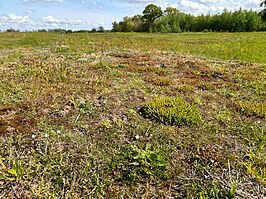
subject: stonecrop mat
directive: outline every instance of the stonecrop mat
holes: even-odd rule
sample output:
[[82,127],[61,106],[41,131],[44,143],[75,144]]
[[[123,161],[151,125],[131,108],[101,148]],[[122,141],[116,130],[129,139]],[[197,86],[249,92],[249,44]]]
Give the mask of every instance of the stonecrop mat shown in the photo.
[[12,33],[0,33],[0,197],[5,198],[179,198],[207,198],[211,199],[254,198],[266,198],[266,33],[191,33],[169,34],[125,33],[64,34],[50,33]]

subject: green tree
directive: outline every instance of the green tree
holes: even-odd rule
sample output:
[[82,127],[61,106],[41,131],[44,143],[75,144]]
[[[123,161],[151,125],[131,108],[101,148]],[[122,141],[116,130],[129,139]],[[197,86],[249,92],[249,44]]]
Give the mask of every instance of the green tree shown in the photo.
[[121,28],[120,24],[115,21],[115,22],[112,23],[112,32],[121,32]]
[[97,30],[97,32],[104,32],[104,27],[103,26],[99,26]]
[[164,15],[175,15],[179,13],[179,10],[176,8],[171,7],[167,7],[164,11]]
[[136,15],[132,17],[132,22],[133,20],[134,26],[135,26],[134,31],[139,32],[143,31],[142,30],[143,20],[142,19],[142,15]]
[[[132,17],[124,17],[122,21],[118,23],[114,21],[112,31],[118,31],[127,32],[131,31],[140,32],[173,32],[171,33],[185,32],[215,31],[232,32],[257,31],[266,30],[266,23],[262,20],[261,13],[251,10],[239,9],[235,11],[229,11],[225,9],[222,13],[218,13],[213,15],[209,14],[196,16],[178,11],[176,8],[169,7],[164,10],[163,15],[161,8],[153,4],[149,4],[143,12],[144,16],[142,15],[136,15]],[[266,0],[264,0],[261,6],[264,7],[264,19],[266,22]]]
[[266,21],[266,0],[262,1],[262,3],[260,5],[260,7],[264,7],[264,8],[261,12],[262,19],[265,21]]
[[132,22],[132,18],[126,16],[126,17],[123,18],[123,26],[122,31],[124,32],[128,32],[136,30],[135,29],[135,25],[133,21]]
[[150,24],[151,24],[157,19],[163,15],[163,13],[161,7],[157,6],[153,4],[150,4],[146,6],[144,11],[143,12],[143,19],[144,19]]

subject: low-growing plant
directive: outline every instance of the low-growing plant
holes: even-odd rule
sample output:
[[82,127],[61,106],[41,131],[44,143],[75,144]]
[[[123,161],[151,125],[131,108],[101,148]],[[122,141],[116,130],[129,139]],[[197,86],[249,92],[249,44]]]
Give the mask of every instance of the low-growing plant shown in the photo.
[[166,124],[173,125],[181,126],[183,125],[192,126],[200,124],[204,121],[203,120],[201,113],[197,107],[189,104],[189,103],[178,97],[159,97],[147,102],[146,103],[140,110],[140,114],[147,118]]
[[254,177],[257,179],[261,180],[262,184],[266,185],[266,169],[265,165],[266,159],[265,150],[265,146],[266,144],[262,144],[262,145],[257,147],[256,149],[250,150],[249,154],[248,155],[248,159],[245,163],[244,161],[244,165],[246,168],[248,173],[249,173]]
[[155,71],[156,74],[160,76],[165,76],[171,73],[167,70],[161,69],[159,69]]
[[7,180],[11,181],[16,180],[16,179],[21,177],[25,174],[24,169],[21,164],[21,161],[17,160],[19,159],[14,159],[13,162],[12,168],[10,169],[7,168],[2,161],[0,157],[0,165],[2,168],[0,171],[0,180]]
[[167,78],[156,78],[152,80],[152,83],[157,86],[168,86],[172,83],[171,79]]
[[[247,117],[246,110],[237,112],[233,102],[242,101],[249,101],[252,106],[265,103],[265,69],[266,57],[261,49],[265,46],[266,33],[227,33],[199,34],[183,33],[179,35],[161,34],[114,33],[96,34],[64,34],[31,32],[33,33],[1,33],[0,42],[0,190],[1,198],[165,198],[232,198],[265,197],[265,164],[266,118],[257,116]],[[148,98],[153,100],[154,96],[173,96],[160,101],[145,103]],[[168,86],[155,86],[154,79],[162,85],[168,85],[167,80],[171,81]],[[235,185],[231,187],[232,182],[236,182],[239,189],[235,195]],[[199,125],[192,128],[180,125]],[[142,116],[138,110],[144,105]],[[174,99],[175,94],[182,98]]]
[[106,119],[104,119],[104,120],[100,122],[99,127],[104,130],[107,129],[109,129],[111,127],[111,123],[110,120]]
[[199,89],[206,90],[214,90],[215,88],[215,86],[213,84],[204,82],[200,82],[197,86]]
[[92,103],[89,102],[85,100],[79,99],[75,99],[73,96],[70,101],[70,104],[77,110],[81,113],[84,114],[88,114],[93,108],[93,107]]
[[262,118],[266,118],[266,102],[262,102],[244,101],[238,101],[234,103],[234,108],[235,106],[236,110],[247,116],[254,116]]
[[123,74],[119,71],[115,71],[113,70],[108,73],[108,77],[121,77],[122,75]]
[[118,68],[122,69],[127,68],[127,66],[122,64],[120,64],[115,67]]
[[180,86],[179,87],[178,85],[177,90],[181,92],[186,92],[184,93],[189,92],[194,92],[195,90],[196,89],[192,86],[185,84]]
[[236,184],[234,183],[232,183],[230,190],[229,190],[218,182],[217,181],[213,181],[212,184],[209,189],[207,193],[208,194],[200,193],[199,195],[199,199],[234,199],[236,194]]
[[64,53],[69,52],[70,48],[69,50],[69,46],[62,45],[62,46],[57,47],[56,50],[57,53]]
[[167,163],[164,158],[160,153],[151,149],[151,145],[149,144],[148,143],[144,149],[142,149],[134,145],[130,145],[124,150],[122,154],[124,159],[124,161],[126,164],[124,174],[124,179],[131,182],[146,176],[154,176],[161,177],[165,176],[165,172],[167,165]]
[[128,68],[128,71],[132,72],[145,73],[155,73],[159,75],[165,75],[167,72],[164,70],[163,70],[160,68],[153,66],[149,66],[143,65],[145,66],[140,66],[136,65],[138,66],[132,66]]
[[265,95],[266,93],[266,81],[254,81],[247,84],[247,86],[252,89],[252,91],[259,95]]

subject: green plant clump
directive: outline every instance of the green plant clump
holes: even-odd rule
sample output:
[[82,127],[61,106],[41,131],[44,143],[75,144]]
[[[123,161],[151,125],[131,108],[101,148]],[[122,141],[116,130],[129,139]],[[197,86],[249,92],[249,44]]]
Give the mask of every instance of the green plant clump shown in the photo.
[[145,117],[166,124],[180,126],[184,125],[191,126],[197,125],[203,122],[202,116],[200,111],[199,111],[197,107],[191,105],[182,99],[178,97],[158,97],[153,100],[148,102],[141,108],[140,113]]
[[219,182],[213,181],[208,191],[208,193],[200,193],[199,196],[200,199],[234,199],[236,194],[236,184],[234,183],[233,182],[230,189],[223,187]]
[[169,86],[172,82],[170,79],[166,78],[157,78],[153,80],[153,84],[159,86]]
[[259,103],[248,101],[239,101],[234,104],[234,105],[237,111],[238,111],[246,115],[247,116],[254,116],[262,118],[266,118],[266,102],[257,102]]
[[129,145],[123,153],[123,155],[126,161],[128,161],[125,171],[124,177],[126,181],[134,181],[143,177],[154,176],[161,177],[165,177],[166,173],[165,172],[167,166],[167,162],[165,161],[163,156],[162,156],[156,151],[151,150],[151,145],[147,144],[145,148],[145,149],[138,148],[138,147],[133,145]]

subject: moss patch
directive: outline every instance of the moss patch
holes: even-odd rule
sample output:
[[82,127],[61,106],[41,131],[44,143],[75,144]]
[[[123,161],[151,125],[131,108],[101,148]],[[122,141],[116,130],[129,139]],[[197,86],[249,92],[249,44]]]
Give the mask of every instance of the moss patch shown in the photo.
[[239,101],[233,104],[235,105],[236,110],[246,115],[247,116],[254,116],[262,118],[266,118],[266,102],[259,102],[243,101]]
[[193,126],[202,123],[203,121],[201,113],[198,109],[198,108],[194,106],[189,104],[189,103],[178,97],[159,97],[147,102],[146,103],[141,109],[140,112],[144,117],[166,124],[174,125],[179,126],[185,125],[189,126]]

